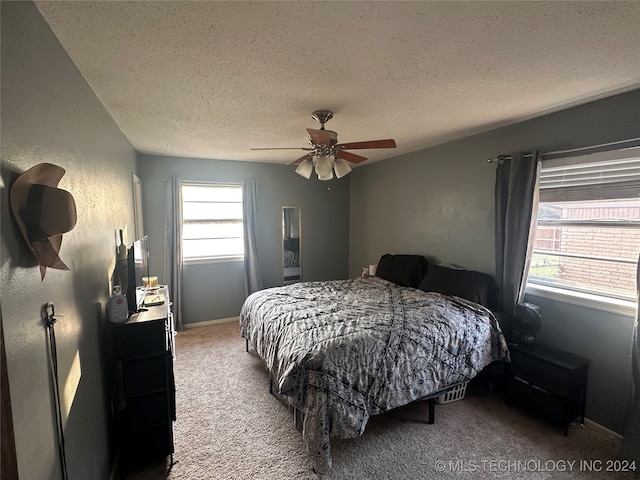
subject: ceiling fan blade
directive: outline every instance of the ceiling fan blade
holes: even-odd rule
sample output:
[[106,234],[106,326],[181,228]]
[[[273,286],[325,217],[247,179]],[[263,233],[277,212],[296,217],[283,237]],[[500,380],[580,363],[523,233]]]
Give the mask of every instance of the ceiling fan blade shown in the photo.
[[340,144],[336,145],[336,148],[351,149],[365,149],[388,148],[396,148],[396,144],[395,140],[391,139],[387,139],[383,140],[375,140],[369,141],[348,143]]
[[325,130],[321,130],[307,129],[307,131],[310,137],[312,144],[317,145],[324,145],[329,146],[331,140],[329,132]]
[[306,160],[313,158],[314,154],[313,153],[309,153],[287,164],[287,165],[298,164]]
[[367,157],[365,157],[345,151],[341,150],[339,150],[335,152],[335,157],[345,160],[352,163],[357,164],[367,160]]
[[272,147],[268,148],[252,148],[249,150],[305,150],[309,151],[314,150],[313,148],[305,147]]

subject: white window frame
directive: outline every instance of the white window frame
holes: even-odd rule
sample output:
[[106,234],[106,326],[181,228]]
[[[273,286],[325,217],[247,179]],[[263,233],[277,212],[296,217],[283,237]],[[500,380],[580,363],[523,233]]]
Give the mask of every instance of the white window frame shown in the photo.
[[[560,158],[544,161],[542,165],[540,196],[542,202],[581,200],[600,200],[634,198],[640,198],[640,146],[626,149],[603,152],[568,158]],[[635,318],[637,309],[637,301],[604,294],[586,289],[572,289],[564,286],[552,285],[528,276],[525,293],[540,297]],[[634,221],[628,228],[640,228]],[[625,166],[621,170],[619,162],[625,162]]]
[[[196,257],[184,257],[184,244],[182,249],[183,253],[183,264],[188,265],[233,262],[244,261],[244,253],[240,255],[215,255]],[[181,189],[181,210],[183,210],[185,202],[182,195],[182,189],[184,186],[207,187],[235,188],[239,189],[242,195],[242,183],[219,183],[188,181],[181,181],[180,187]],[[184,215],[182,215],[182,226],[184,230],[185,224],[194,223],[199,223],[197,222],[191,222],[184,219]],[[243,218],[237,219],[241,223],[243,222]],[[180,240],[184,242],[184,231],[183,232],[183,238]],[[217,220],[215,217],[210,220]],[[242,207],[242,201],[240,203]]]

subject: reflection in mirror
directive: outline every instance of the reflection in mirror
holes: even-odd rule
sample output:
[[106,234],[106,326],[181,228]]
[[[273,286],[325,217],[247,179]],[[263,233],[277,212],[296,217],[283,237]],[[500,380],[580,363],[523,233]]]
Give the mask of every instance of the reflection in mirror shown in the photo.
[[292,283],[301,280],[301,207],[294,207],[282,206],[283,248],[283,277],[284,283]]

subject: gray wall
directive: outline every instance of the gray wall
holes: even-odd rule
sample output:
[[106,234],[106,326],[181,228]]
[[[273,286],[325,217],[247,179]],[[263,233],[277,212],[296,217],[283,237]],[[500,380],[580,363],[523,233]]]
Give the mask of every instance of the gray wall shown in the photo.
[[[349,176],[323,183],[315,179],[307,180],[294,173],[294,167],[275,164],[138,155],[138,174],[142,182],[143,214],[145,233],[149,235],[151,271],[163,281],[164,230],[166,195],[166,179],[175,176],[184,181],[239,182],[252,179],[258,181],[258,253],[265,288],[283,284],[281,247],[282,229],[281,206],[300,206],[302,214],[302,276],[305,281],[347,278],[348,269],[349,215]],[[228,262],[184,266],[183,312],[185,324],[238,316],[244,297],[244,267],[242,262]]]
[[[433,260],[448,262],[488,273],[495,274],[494,229],[494,194],[495,164],[487,164],[486,159],[500,154],[537,149],[551,151],[568,149],[640,137],[640,90],[631,92],[520,123],[353,170],[351,182],[350,274],[355,276],[362,266],[375,263],[383,253],[413,253],[422,254]],[[617,432],[622,432],[629,384],[628,363],[633,319],[626,317],[535,298],[529,298],[543,307],[543,329],[540,340],[591,358],[587,404],[587,417]]]
[[[64,423],[69,479],[104,479],[109,477],[111,461],[109,446],[109,408],[105,386],[107,370],[105,304],[109,295],[108,279],[115,257],[115,229],[132,226],[131,174],[135,166],[135,153],[76,68],[31,2],[1,2],[1,97],[2,177],[5,187],[1,189],[2,283],[2,311],[20,479],[25,480],[61,479],[56,442],[54,413],[48,365],[46,330],[42,322],[41,309],[46,302],[53,302],[60,319],[55,326],[57,340],[61,389],[67,382],[74,357],[78,354],[81,375],[69,414]],[[64,236],[60,255],[71,271],[48,270],[43,283],[34,258],[28,249],[10,212],[7,191],[20,173],[41,162],[50,162],[67,169],[59,185],[73,194],[77,208],[77,226]]]

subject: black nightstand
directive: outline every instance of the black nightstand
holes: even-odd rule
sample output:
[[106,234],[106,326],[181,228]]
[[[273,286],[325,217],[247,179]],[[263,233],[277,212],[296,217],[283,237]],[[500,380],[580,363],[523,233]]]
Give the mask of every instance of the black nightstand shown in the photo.
[[524,345],[510,344],[511,364],[508,363],[506,397],[507,404],[523,408],[564,428],[565,436],[568,436],[568,425],[579,416],[584,424],[586,390],[589,359],[558,349],[537,345]]

